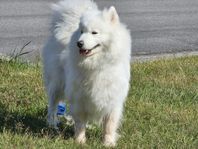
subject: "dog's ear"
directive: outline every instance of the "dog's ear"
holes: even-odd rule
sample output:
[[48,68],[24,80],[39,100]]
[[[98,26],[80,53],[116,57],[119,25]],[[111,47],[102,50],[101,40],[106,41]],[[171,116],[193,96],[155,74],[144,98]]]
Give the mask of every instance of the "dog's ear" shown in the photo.
[[111,6],[108,10],[104,10],[103,15],[104,13],[105,18],[109,20],[107,21],[110,21],[110,23],[115,24],[119,22],[119,17],[116,10],[114,6]]
[[110,17],[110,21],[113,23],[115,23],[119,22],[119,17],[117,12],[114,6],[112,6],[109,8],[109,12],[108,10]]

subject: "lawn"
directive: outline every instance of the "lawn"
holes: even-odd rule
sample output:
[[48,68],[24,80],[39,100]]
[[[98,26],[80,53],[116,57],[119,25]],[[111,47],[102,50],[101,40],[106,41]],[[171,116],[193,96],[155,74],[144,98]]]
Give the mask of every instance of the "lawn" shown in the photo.
[[[125,107],[124,115],[122,125],[120,129],[121,138],[119,139],[117,148],[123,149],[126,148],[160,148],[158,149],[176,148],[180,149],[185,148],[194,149],[198,147],[198,56],[189,57],[165,60],[159,60],[151,62],[137,63],[132,64],[132,72],[131,87]],[[72,138],[73,134],[73,126],[62,125],[60,133],[46,127],[46,121],[47,101],[43,86],[41,69],[40,65],[30,65],[13,61],[9,62],[4,60],[0,60],[0,135],[0,148],[4,149],[17,148],[31,148],[29,149],[37,148],[56,149],[69,148],[104,148],[101,143],[102,136],[101,129],[97,127],[87,131],[88,142],[83,146],[77,145]]]

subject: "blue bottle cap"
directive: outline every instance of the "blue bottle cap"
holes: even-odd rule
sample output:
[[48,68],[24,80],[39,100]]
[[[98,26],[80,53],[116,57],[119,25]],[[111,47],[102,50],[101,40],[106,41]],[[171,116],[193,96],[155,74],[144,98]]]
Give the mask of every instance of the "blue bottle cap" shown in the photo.
[[57,115],[60,116],[64,116],[64,115],[66,111],[66,105],[62,103],[59,103],[57,109]]

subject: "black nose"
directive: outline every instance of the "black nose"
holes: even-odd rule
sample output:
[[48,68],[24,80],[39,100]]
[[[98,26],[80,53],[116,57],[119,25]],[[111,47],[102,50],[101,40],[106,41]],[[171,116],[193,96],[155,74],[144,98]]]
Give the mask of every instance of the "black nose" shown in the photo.
[[80,48],[82,48],[84,44],[84,42],[82,40],[77,42],[77,46]]

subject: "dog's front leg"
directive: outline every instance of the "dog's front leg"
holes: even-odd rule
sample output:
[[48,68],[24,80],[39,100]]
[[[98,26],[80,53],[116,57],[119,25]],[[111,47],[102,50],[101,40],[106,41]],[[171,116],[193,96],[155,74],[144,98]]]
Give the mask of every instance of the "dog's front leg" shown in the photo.
[[75,123],[75,139],[77,143],[84,144],[86,141],[86,134],[85,136],[86,128],[86,123],[81,121],[76,120]]
[[110,147],[114,147],[116,144],[116,142],[118,138],[117,130],[119,126],[122,113],[122,109],[116,108],[112,111],[112,112],[104,117],[103,122],[103,129],[104,133],[103,131],[104,138],[103,142],[105,146]]
[[48,113],[47,118],[48,116],[47,121],[49,126],[54,128],[57,129],[58,129],[57,124],[59,123],[57,115],[57,107],[58,103],[60,100],[56,97],[54,92],[50,92],[48,104]]

